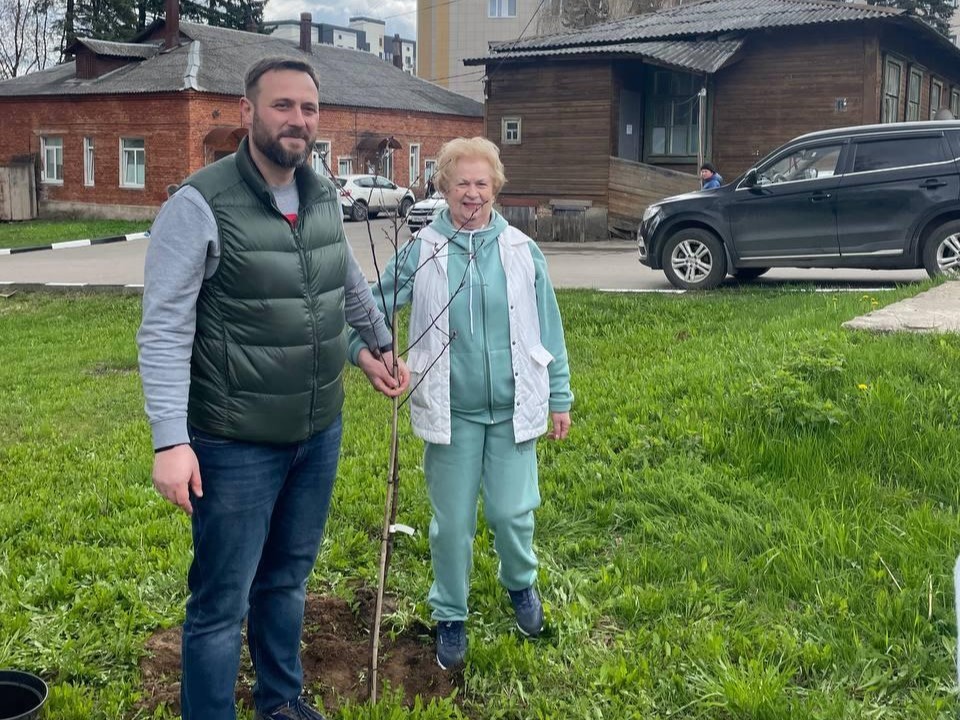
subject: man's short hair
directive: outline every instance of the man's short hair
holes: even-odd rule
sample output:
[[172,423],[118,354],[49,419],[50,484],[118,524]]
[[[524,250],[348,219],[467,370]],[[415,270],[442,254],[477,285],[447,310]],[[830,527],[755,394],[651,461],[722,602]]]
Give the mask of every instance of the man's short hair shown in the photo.
[[261,60],[252,65],[246,72],[244,83],[244,95],[249,100],[254,100],[258,90],[259,79],[266,73],[273,71],[290,71],[303,72],[309,76],[319,91],[319,80],[316,70],[308,62],[288,57],[270,57]]

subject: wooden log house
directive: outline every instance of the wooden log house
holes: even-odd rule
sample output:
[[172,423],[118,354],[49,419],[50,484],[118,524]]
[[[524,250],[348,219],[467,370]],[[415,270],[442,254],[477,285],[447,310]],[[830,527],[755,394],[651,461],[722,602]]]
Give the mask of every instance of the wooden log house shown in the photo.
[[645,207],[656,199],[699,188],[699,163],[710,160],[731,181],[780,144],[806,132],[842,126],[930,119],[942,107],[960,118],[960,50],[920,18],[898,9],[824,0],[705,0],[561,34],[529,38],[495,46],[487,57],[466,60],[466,65],[486,65],[485,133],[500,146],[509,182],[500,195],[507,213],[515,206],[539,215],[546,232],[538,231],[542,240],[558,237],[549,224],[555,208],[571,201],[585,206],[586,235],[605,235],[607,229],[633,231]]

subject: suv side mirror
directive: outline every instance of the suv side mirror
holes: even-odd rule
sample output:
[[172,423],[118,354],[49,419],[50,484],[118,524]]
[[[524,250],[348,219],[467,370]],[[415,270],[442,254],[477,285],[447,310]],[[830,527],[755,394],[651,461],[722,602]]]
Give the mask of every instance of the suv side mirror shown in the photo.
[[758,170],[755,168],[751,168],[744,177],[742,184],[745,187],[750,188],[756,186],[758,179]]

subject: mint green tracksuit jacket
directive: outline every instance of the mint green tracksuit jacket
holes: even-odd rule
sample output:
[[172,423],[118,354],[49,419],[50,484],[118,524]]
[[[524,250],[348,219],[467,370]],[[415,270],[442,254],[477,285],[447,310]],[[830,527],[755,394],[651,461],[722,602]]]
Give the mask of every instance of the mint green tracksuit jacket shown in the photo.
[[[451,445],[425,444],[424,468],[433,511],[430,534],[434,581],[428,599],[438,620],[465,620],[478,499],[482,490],[486,520],[494,533],[495,546],[500,558],[500,581],[511,590],[530,586],[535,581],[537,562],[532,548],[534,509],[539,506],[535,441],[515,444],[513,430],[514,382],[511,358],[506,280],[496,240],[508,225],[495,211],[488,226],[478,231],[456,231],[447,210],[430,227],[451,240],[447,248],[447,271],[450,294],[449,328],[455,335],[448,348],[450,355]],[[536,271],[536,297],[542,345],[555,357],[548,367],[551,412],[568,412],[572,404],[567,354],[559,309],[542,252],[531,240],[529,247]],[[420,241],[415,237],[399,250],[381,275],[382,290],[373,288],[374,298],[389,319],[395,301],[397,309],[411,302],[416,271],[422,263]],[[350,343],[350,356],[354,363],[364,343],[355,335]]]

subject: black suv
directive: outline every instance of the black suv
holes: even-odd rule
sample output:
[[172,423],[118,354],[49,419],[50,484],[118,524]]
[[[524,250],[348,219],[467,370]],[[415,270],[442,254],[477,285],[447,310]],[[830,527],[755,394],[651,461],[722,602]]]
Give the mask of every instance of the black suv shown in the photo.
[[708,289],[716,286],[729,274],[740,280],[754,279],[773,267],[839,267],[881,269],[925,268],[931,276],[960,270],[960,121],[933,121],[850,127],[806,134],[779,148],[733,182],[719,188],[670,197],[646,208],[637,234],[641,263],[662,271],[674,286],[685,289]]

